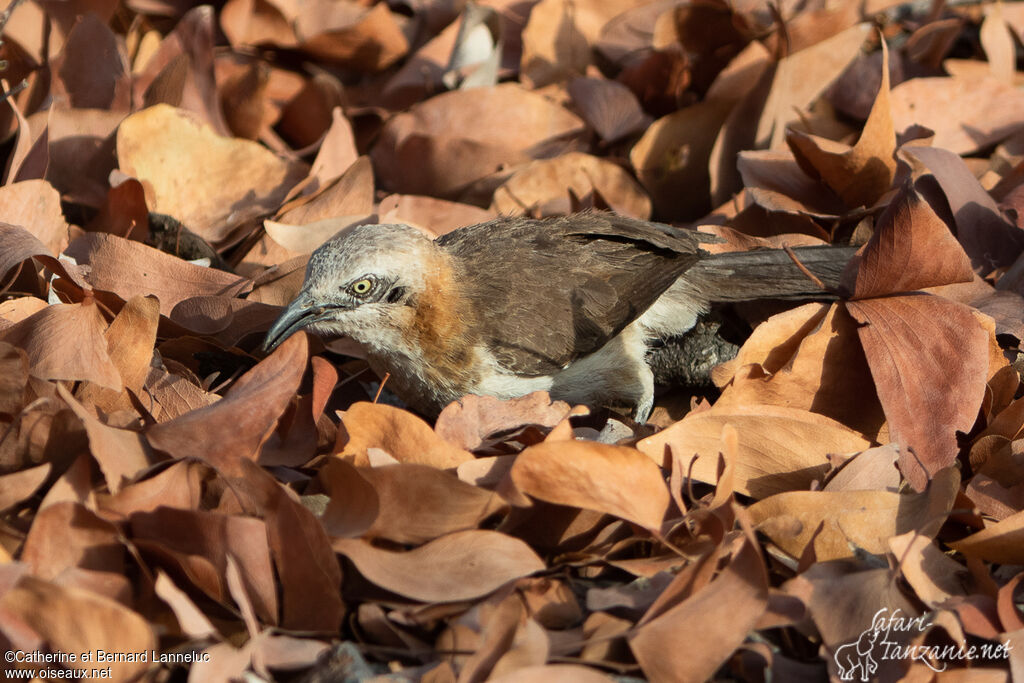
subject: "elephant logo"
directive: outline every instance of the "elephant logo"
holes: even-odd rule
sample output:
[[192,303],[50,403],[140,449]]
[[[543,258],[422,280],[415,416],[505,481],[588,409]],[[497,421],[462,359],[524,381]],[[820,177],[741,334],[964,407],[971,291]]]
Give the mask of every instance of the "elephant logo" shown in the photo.
[[872,655],[872,650],[880,632],[877,628],[863,631],[856,641],[845,644],[839,647],[834,654],[834,659],[839,670],[839,678],[844,681],[852,681],[859,670],[860,675],[859,680],[866,683],[869,679],[878,669],[878,663]]

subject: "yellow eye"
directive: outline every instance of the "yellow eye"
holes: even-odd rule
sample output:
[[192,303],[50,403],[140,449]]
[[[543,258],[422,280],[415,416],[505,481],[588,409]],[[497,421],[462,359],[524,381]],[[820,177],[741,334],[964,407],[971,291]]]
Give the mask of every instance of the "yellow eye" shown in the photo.
[[350,291],[356,295],[365,295],[372,289],[372,281],[368,279],[363,279],[353,283],[350,287]]

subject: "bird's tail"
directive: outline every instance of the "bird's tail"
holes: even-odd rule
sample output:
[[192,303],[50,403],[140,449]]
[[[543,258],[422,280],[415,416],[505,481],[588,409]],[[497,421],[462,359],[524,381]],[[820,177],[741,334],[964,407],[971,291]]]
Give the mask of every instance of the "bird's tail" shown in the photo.
[[715,254],[700,260],[680,278],[703,292],[708,303],[770,299],[829,298],[829,291],[838,288],[840,277],[847,263],[856,252],[857,247],[835,246],[806,246],[793,248],[795,256],[828,290],[824,290],[802,271],[785,251],[778,249],[763,249]]

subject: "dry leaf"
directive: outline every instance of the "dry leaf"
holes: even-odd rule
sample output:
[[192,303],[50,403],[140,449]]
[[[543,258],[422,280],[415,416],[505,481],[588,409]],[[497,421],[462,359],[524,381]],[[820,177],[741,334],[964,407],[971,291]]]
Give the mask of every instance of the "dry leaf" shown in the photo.
[[659,530],[668,510],[670,497],[661,472],[646,456],[632,449],[578,441],[568,442],[545,442],[525,449],[517,458],[510,471],[511,480],[519,491],[544,501],[608,513],[635,523],[653,532]]
[[807,488],[813,480],[821,480],[827,470],[826,455],[859,452],[872,444],[862,436],[829,418],[802,410],[777,406],[761,406],[753,405],[709,410],[692,414],[666,429],[637,443],[637,448],[658,463],[668,464],[669,452],[675,451],[688,468],[692,458],[697,456],[688,472],[695,479],[712,483],[718,480],[718,460],[722,431],[726,425],[734,425],[739,438],[739,456],[735,463],[734,491],[757,498],[764,498],[775,493]]
[[418,548],[404,552],[394,552],[375,548],[364,541],[353,539],[335,539],[332,545],[336,551],[346,556],[366,579],[385,589],[411,599],[423,602],[452,602],[482,597],[511,581],[544,569],[545,563],[522,541],[494,531],[470,530],[446,535]]
[[157,105],[131,115],[119,127],[117,137],[117,155],[121,170],[141,181],[146,189],[147,203],[151,210],[171,215],[209,242],[221,242],[245,220],[275,211],[289,190],[306,174],[301,165],[283,160],[254,142],[221,137],[186,112],[166,105]]

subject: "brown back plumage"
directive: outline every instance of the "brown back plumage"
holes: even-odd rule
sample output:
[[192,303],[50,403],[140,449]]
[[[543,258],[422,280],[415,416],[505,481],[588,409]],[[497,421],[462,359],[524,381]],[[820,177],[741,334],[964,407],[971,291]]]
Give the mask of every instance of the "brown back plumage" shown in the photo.
[[458,281],[474,285],[462,294],[478,317],[479,328],[487,331],[488,338],[481,340],[491,349],[501,367],[524,376],[551,375],[578,358],[596,351],[642,314],[685,271],[700,258],[698,236],[691,232],[608,214],[589,214],[545,219],[505,218],[454,231],[437,239],[438,245],[454,257],[454,266],[461,271]]

